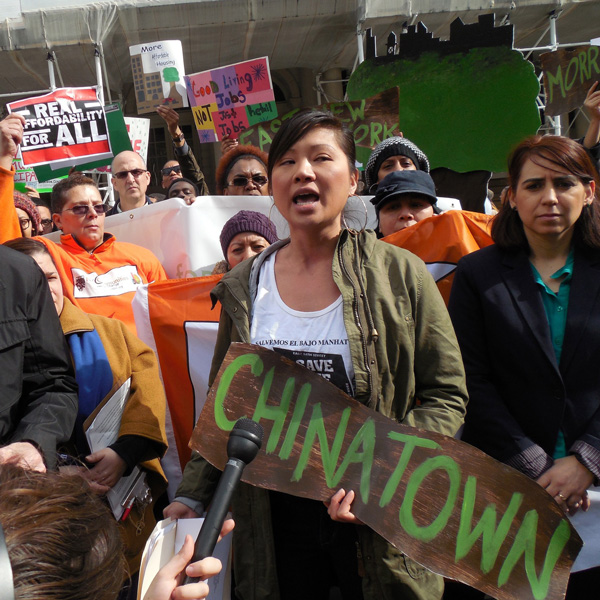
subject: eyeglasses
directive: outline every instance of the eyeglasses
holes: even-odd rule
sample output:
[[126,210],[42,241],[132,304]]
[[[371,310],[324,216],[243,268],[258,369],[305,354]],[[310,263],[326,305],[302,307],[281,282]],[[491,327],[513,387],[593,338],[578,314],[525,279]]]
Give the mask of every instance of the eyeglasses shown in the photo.
[[250,178],[246,176],[240,175],[233,178],[232,181],[227,184],[227,186],[241,187],[245,187],[248,183],[251,178],[252,182],[261,187],[268,183],[268,178],[263,175],[255,174]]
[[31,220],[26,218],[19,218],[20,228],[24,231],[28,229],[31,224]]
[[95,212],[99,215],[106,213],[109,209],[108,204],[97,204],[91,205],[84,204],[86,205],[78,205],[71,208],[64,209],[60,212],[68,211],[72,211],[74,215],[81,217],[87,215],[89,211],[93,208]]
[[126,179],[130,173],[136,180],[148,171],[144,169],[132,169],[134,170],[129,170],[117,172],[112,175],[116,178],[122,180]]
[[42,219],[40,222],[43,228],[48,228],[46,227],[52,226],[53,222],[52,219]]
[[180,165],[175,165],[177,166],[167,167],[161,169],[161,173],[163,176],[167,176],[171,174],[172,173],[181,174],[181,169]]

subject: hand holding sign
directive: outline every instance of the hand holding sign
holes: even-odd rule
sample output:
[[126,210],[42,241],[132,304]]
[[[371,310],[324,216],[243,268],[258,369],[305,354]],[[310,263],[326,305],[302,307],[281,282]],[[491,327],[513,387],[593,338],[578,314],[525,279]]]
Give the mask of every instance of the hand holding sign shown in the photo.
[[8,170],[11,169],[12,162],[16,155],[23,136],[23,129],[25,124],[25,120],[21,115],[13,114],[9,114],[5,119],[0,122],[0,166]]
[[571,565],[583,543],[560,508],[539,484],[466,444],[434,432],[405,426],[367,408],[316,374],[269,350],[248,344],[232,343],[210,391],[189,445],[220,469],[228,462],[224,450],[227,435],[239,417],[247,416],[264,426],[265,439],[256,459],[245,470],[241,480],[259,487],[329,502],[331,518],[351,522],[360,520],[408,556],[438,574],[454,578],[502,600],[556,600],[563,599]]

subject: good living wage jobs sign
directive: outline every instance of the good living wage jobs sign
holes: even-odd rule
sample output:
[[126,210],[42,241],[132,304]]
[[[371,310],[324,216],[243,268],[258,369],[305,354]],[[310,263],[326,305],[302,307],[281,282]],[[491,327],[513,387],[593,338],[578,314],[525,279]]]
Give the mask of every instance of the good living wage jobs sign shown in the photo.
[[241,132],[260,122],[271,120],[277,116],[277,111],[269,66],[268,57],[263,57],[202,72],[185,77],[188,96],[201,143],[220,141],[225,137],[238,138]]
[[7,104],[8,112],[20,114],[25,118],[24,135],[20,148],[23,164],[27,167],[50,164],[56,169],[111,157],[111,150],[104,110],[98,99],[95,86],[86,88],[61,88],[42,96],[21,100]]

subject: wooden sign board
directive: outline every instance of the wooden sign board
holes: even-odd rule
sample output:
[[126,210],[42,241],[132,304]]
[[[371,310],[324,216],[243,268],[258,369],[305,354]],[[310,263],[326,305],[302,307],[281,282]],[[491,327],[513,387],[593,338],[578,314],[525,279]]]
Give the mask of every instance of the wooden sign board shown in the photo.
[[272,351],[249,344],[232,344],[207,398],[189,445],[221,470],[227,462],[226,447],[229,434],[238,418],[249,417],[263,425],[265,435],[259,456],[244,470],[243,480],[253,485],[317,500],[328,500],[339,487],[357,492],[352,509],[357,517],[410,557],[432,571],[463,582],[500,599],[525,600],[563,599],[571,565],[581,548],[582,542],[559,506],[537,483],[471,446],[444,435],[404,426],[368,409],[319,376]]
[[[383,140],[393,136],[400,135],[398,117],[399,92],[397,86],[369,98],[354,101],[338,102],[326,104],[316,108],[320,110],[330,111],[345,123],[353,133],[356,145],[372,149]],[[290,118],[301,109],[294,109],[281,117],[251,127],[239,135],[239,143],[244,144],[253,144],[265,152],[269,151],[272,141],[282,122]]]
[[562,114],[578,108],[582,105],[589,89],[593,83],[600,80],[600,47],[593,45],[586,45],[571,51],[562,49],[542,54],[540,58],[543,72],[543,80],[546,93],[545,113],[552,116]]

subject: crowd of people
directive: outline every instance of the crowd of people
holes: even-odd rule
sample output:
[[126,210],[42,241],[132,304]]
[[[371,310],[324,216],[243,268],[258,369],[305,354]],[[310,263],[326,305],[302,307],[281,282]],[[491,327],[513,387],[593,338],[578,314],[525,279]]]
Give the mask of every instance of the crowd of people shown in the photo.
[[[492,223],[493,245],[464,257],[458,264],[448,309],[422,259],[382,239],[427,219],[434,224],[440,209],[427,154],[404,137],[391,137],[375,147],[364,171],[365,187],[377,214],[377,231],[349,229],[345,214],[348,198],[359,192],[353,134],[332,114],[306,109],[282,123],[267,154],[257,148],[226,140],[216,173],[217,195],[240,196],[240,211],[226,222],[219,239],[224,256],[213,272],[222,276],[211,294],[222,307],[209,384],[213,382],[231,342],[256,343],[299,362],[306,353],[332,357],[330,381],[361,403],[399,423],[451,436],[462,435],[462,439],[537,481],[569,516],[590,507],[589,489],[600,480],[600,385],[593,363],[600,333],[600,210],[598,166],[588,152],[597,152],[600,133],[600,93],[594,85],[585,102],[592,121],[584,139],[577,141],[558,136],[533,136],[521,142],[508,160],[509,183]],[[7,553],[17,598],[93,598],[134,597],[128,574],[134,576],[167,484],[160,460],[167,448],[165,421],[166,401],[155,353],[137,337],[131,301],[139,286],[168,279],[163,267],[149,250],[118,240],[105,229],[105,216],[142,208],[155,200],[146,194],[151,177],[141,156],[126,150],[113,158],[110,176],[119,201],[109,210],[92,178],[76,171],[53,187],[50,204],[13,190],[12,162],[23,136],[24,119],[14,113],[0,122],[0,247],[2,407],[0,422],[0,555]],[[309,595],[317,599],[441,599],[445,582],[365,525],[353,513],[354,490],[339,489],[324,503],[241,484],[232,501],[234,595],[240,600],[296,600]],[[178,112],[166,106],[158,108],[172,136],[176,159],[166,162],[161,172],[165,196],[192,204],[211,192],[180,128]],[[181,573],[205,578],[218,573],[221,564],[209,558],[189,566],[193,544],[188,538],[182,550],[159,572],[145,599],[202,598],[208,591],[205,583],[180,586]],[[211,502],[220,472],[194,452],[174,498],[163,510],[167,518],[199,517]],[[92,453],[85,436],[85,425],[103,401],[127,381],[130,387],[115,442]],[[118,524],[101,498],[136,467],[144,473],[147,491]],[[243,196],[269,195],[290,229],[282,241],[268,216],[244,208]],[[600,582],[600,567],[572,575],[566,598],[573,599]],[[61,231],[58,242],[43,236],[54,227]]]

